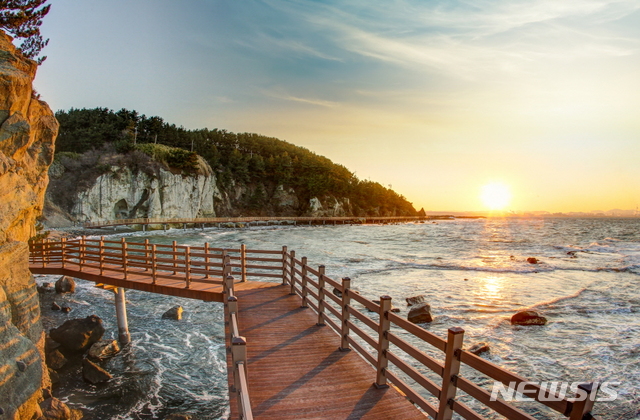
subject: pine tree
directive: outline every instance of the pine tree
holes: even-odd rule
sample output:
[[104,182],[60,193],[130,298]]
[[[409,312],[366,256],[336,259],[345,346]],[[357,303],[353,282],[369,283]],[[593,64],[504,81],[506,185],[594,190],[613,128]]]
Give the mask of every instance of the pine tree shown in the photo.
[[48,39],[45,40],[40,33],[40,27],[42,23],[42,19],[49,11],[51,5],[45,5],[47,0],[0,0],[0,27],[16,38],[24,38],[19,48],[26,57],[36,60],[40,65],[47,57],[38,57],[43,48],[48,44]]

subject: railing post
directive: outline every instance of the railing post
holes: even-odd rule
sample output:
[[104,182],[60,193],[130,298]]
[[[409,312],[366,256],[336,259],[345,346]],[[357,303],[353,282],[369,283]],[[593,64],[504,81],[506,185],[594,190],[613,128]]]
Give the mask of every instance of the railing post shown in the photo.
[[226,277],[227,277],[231,275],[232,271],[232,269],[230,261],[230,257],[227,253],[226,249],[222,251],[222,267],[223,275],[222,273],[223,282]]
[[342,351],[349,351],[350,349],[348,340],[349,332],[349,325],[350,315],[348,309],[350,305],[350,284],[351,280],[348,276],[342,279],[342,311],[341,316],[342,314],[341,324],[342,322],[341,331],[341,344],[339,349]]
[[145,260],[144,258],[145,264],[145,272],[148,272],[149,270],[149,259],[150,261],[149,254],[149,239],[145,239],[144,243],[145,247],[144,246],[145,253],[144,251]]
[[79,250],[79,271],[82,272],[85,258],[85,236],[80,237]]
[[229,275],[227,275],[224,279],[224,293],[228,295],[226,296],[230,296],[234,295],[234,280],[233,276]]
[[286,269],[287,263],[287,246],[283,246],[282,249],[282,285],[286,285],[287,283]]
[[206,273],[204,278],[207,279],[209,278],[209,272],[210,268],[208,264],[210,261],[210,259],[208,255],[209,253],[209,243],[207,242],[206,241],[204,245],[205,261],[205,269]]
[[66,238],[61,238],[61,256],[62,258],[61,265],[63,269],[65,268],[66,250]]
[[42,256],[42,267],[45,268],[48,261],[48,241],[49,241],[46,237],[42,242],[42,247],[43,251]]
[[[582,420],[586,414],[592,410],[599,387],[599,382],[593,383],[585,383],[578,385],[578,393],[573,403],[572,409],[568,420]],[[584,393],[586,393],[583,398],[580,394]]]
[[246,246],[245,244],[241,244],[240,249],[241,269],[241,282],[245,282],[247,281],[246,264]]
[[464,336],[464,329],[457,327],[453,327],[448,330],[448,337],[445,352],[445,364],[443,372],[443,380],[439,405],[437,420],[451,420],[453,413],[453,403],[457,390],[456,384],[457,378],[460,368],[460,354],[462,347]]
[[122,246],[122,262],[124,277],[125,280],[127,280],[128,260],[127,256],[128,258],[127,243],[125,242],[125,238],[122,238],[121,242]]
[[318,269],[319,274],[318,277],[318,286],[319,284],[318,293],[318,316],[316,325],[320,326],[324,326],[324,309],[325,301],[324,303],[325,295],[325,283],[324,278],[325,270],[325,266],[321,265]]
[[290,276],[290,295],[295,295],[295,287],[296,281],[294,269],[295,267],[295,251],[292,250],[290,253],[291,258],[291,262],[289,265],[291,271]]
[[186,289],[190,289],[191,278],[190,274],[191,268],[190,249],[190,246],[186,246],[185,249],[185,273]]
[[[174,240],[172,243],[172,253],[173,265],[174,269],[177,268],[177,254],[176,256],[177,250],[177,241]],[[173,275],[177,275],[177,271],[173,270]]]
[[152,284],[156,284],[157,278],[157,257],[156,252],[157,248],[155,244],[154,243],[151,247],[152,268]]
[[234,313],[238,314],[238,300],[236,296],[228,296],[227,301],[227,305],[228,313],[230,314]]
[[387,315],[391,308],[391,297],[387,295],[380,296],[378,332],[378,347],[377,372],[375,386],[378,388],[384,388],[388,387],[387,382],[386,371],[388,363],[387,351],[389,347],[389,341],[386,333],[390,330],[390,322]]
[[301,306],[302,308],[306,308],[308,307],[307,302],[307,294],[308,296],[307,289],[307,257],[302,257],[301,262],[302,262],[301,271],[301,282],[302,286],[301,284],[302,291],[301,289],[302,299]]
[[234,384],[233,391],[236,392],[239,388],[240,383],[239,376],[238,364],[243,363],[245,367],[245,372],[246,378],[248,375],[246,369],[246,345],[247,343],[245,337],[241,336],[231,338],[231,351],[233,367],[234,375]]
[[103,275],[104,267],[104,236],[102,236],[99,242],[99,269],[100,275]]

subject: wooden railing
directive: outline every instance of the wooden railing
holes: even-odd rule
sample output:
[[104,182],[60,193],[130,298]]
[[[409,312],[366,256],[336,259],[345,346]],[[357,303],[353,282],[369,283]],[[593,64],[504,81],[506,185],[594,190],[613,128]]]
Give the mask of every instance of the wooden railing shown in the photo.
[[[352,289],[349,277],[338,282],[325,275],[324,265],[312,269],[305,257],[297,259],[294,251],[285,253],[285,262],[283,283],[290,285],[290,293],[301,296],[301,307],[311,307],[318,315],[317,324],[330,326],[340,337],[340,349],[356,351],[375,368],[375,386],[384,387],[391,383],[431,417],[438,420],[451,418],[454,412],[468,420],[486,420],[484,416],[455,397],[458,389],[490,409],[511,420],[536,420],[533,416],[501,399],[491,397],[491,392],[460,374],[461,365],[471,369],[473,373],[480,373],[515,390],[522,384],[526,384],[524,395],[573,420],[585,420],[595,418],[590,413],[597,394],[597,383],[592,384],[586,383],[579,387],[588,395],[588,399],[568,398],[549,391],[482,358],[463,349],[464,330],[460,328],[450,328],[446,340],[408,321],[392,312],[391,297],[382,295],[378,303],[365,298]],[[408,333],[431,350],[443,355],[440,359],[429,355],[423,350],[424,346],[411,344],[404,338]],[[358,309],[355,303],[378,316],[374,320]],[[422,373],[425,369],[433,373],[439,379],[438,383]]]
[[148,239],[143,242],[128,242],[123,238],[119,240],[89,239],[83,237],[78,239],[68,240],[62,239],[58,241],[47,240],[30,243],[30,264],[39,265],[43,268],[55,264],[65,267],[73,267],[81,272],[89,268],[97,270],[100,275],[107,273],[120,273],[125,280],[132,274],[153,279],[151,284],[156,284],[158,279],[183,279],[188,290],[193,282],[222,284],[224,279],[234,271],[238,273],[242,282],[246,281],[248,277],[259,277],[282,278],[283,252],[279,250],[274,251],[262,250],[248,250],[244,244],[237,249],[215,248],[206,243],[202,246],[192,246],[178,245],[174,240],[172,244],[151,244]]
[[86,222],[82,225],[86,228],[92,228],[108,226],[127,225],[147,225],[154,224],[158,225],[203,224],[234,223],[247,223],[265,221],[265,222],[276,221],[309,222],[319,223],[322,222],[355,222],[366,223],[425,220],[429,217],[419,216],[392,216],[384,217],[380,216],[364,217],[353,216],[341,217],[287,217],[252,216],[248,217],[219,217],[197,218],[148,218],[118,219],[90,222]]
[[252,420],[253,418],[248,388],[247,357],[247,342],[246,338],[240,335],[238,320],[238,299],[234,293],[234,278],[229,275],[225,279],[224,283],[225,305],[225,320],[228,326],[229,335],[230,351],[233,373],[233,383],[229,391],[236,394],[238,405],[239,418],[242,420]]

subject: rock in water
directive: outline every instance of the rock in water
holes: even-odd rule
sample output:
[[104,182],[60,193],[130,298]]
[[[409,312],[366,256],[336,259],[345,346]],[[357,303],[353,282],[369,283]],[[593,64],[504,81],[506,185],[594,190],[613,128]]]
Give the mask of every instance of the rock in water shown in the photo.
[[64,403],[56,398],[48,398],[40,403],[40,407],[42,414],[41,420],[81,420],[83,416],[81,410],[71,409]]
[[116,355],[120,350],[119,343],[115,340],[100,340],[92,345],[88,352],[89,357],[96,359],[104,359],[112,357]]
[[75,282],[73,278],[68,276],[63,276],[58,280],[56,281],[55,285],[55,289],[56,293],[73,293],[75,290]]
[[469,352],[475,354],[475,355],[479,355],[482,353],[488,352],[490,350],[490,346],[487,343],[483,342],[479,342],[468,349]]
[[59,310],[62,308],[55,302],[53,302],[51,308],[51,310]]
[[333,291],[332,292],[334,295],[340,298],[342,297],[342,293],[339,289],[334,287]]
[[176,413],[177,414],[172,414],[166,417],[165,420],[190,420],[193,418],[192,416],[188,414]]
[[46,362],[48,366],[52,369],[56,370],[62,368],[67,362],[67,360],[62,353],[58,350],[53,350],[47,354],[46,358]]
[[419,303],[409,311],[407,318],[410,322],[418,324],[419,323],[428,323],[434,321],[430,311],[430,305],[426,303]]
[[521,311],[512,316],[511,321],[511,325],[544,325],[547,323],[547,319],[545,317],[541,316],[535,311]]
[[529,257],[528,259],[527,257],[527,262],[531,264],[538,264],[539,261],[535,258],[533,257]]
[[84,379],[88,382],[94,384],[105,382],[111,379],[112,375],[102,368],[96,364],[85,358],[82,362],[82,374]]
[[425,296],[423,295],[419,295],[411,297],[405,299],[407,303],[408,306],[411,306],[426,302],[425,301]]
[[169,319],[180,320],[182,319],[183,309],[181,306],[174,306],[174,307],[165,312],[162,316],[163,319]]
[[102,320],[95,314],[83,319],[76,319],[68,320],[59,327],[55,328],[50,331],[50,337],[59,343],[68,350],[77,351],[85,351],[94,343],[100,340],[104,334],[105,330],[102,324]]

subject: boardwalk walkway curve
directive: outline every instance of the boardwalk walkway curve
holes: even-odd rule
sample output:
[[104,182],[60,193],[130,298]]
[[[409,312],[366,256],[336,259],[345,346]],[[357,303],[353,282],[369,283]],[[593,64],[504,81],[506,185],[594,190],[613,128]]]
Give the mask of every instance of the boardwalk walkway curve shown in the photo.
[[[501,399],[492,399],[490,391],[459,374],[461,365],[474,369],[511,389],[524,389],[527,396],[572,420],[594,419],[590,412],[597,394],[597,383],[580,385],[587,398],[574,400],[561,395],[545,398],[549,391],[463,349],[464,330],[450,327],[446,340],[398,316],[391,311],[391,297],[383,296],[375,303],[352,290],[348,277],[338,281],[326,276],[324,266],[311,266],[305,257],[298,259],[294,250],[260,250],[212,248],[207,243],[200,247],[138,243],[80,238],[72,241],[45,241],[30,244],[30,268],[33,273],[63,274],[114,286],[224,303],[227,336],[230,394],[232,418],[253,419],[334,419],[407,419],[418,418],[451,419],[454,413],[471,420],[484,420],[480,404],[512,420],[536,420],[533,416]],[[422,350],[426,346],[441,352],[443,358],[434,358]],[[280,281],[250,281],[247,277],[271,277]],[[419,346],[410,343],[407,334],[423,343]],[[458,389],[466,394],[461,402]],[[469,397],[476,401],[468,405]]]

